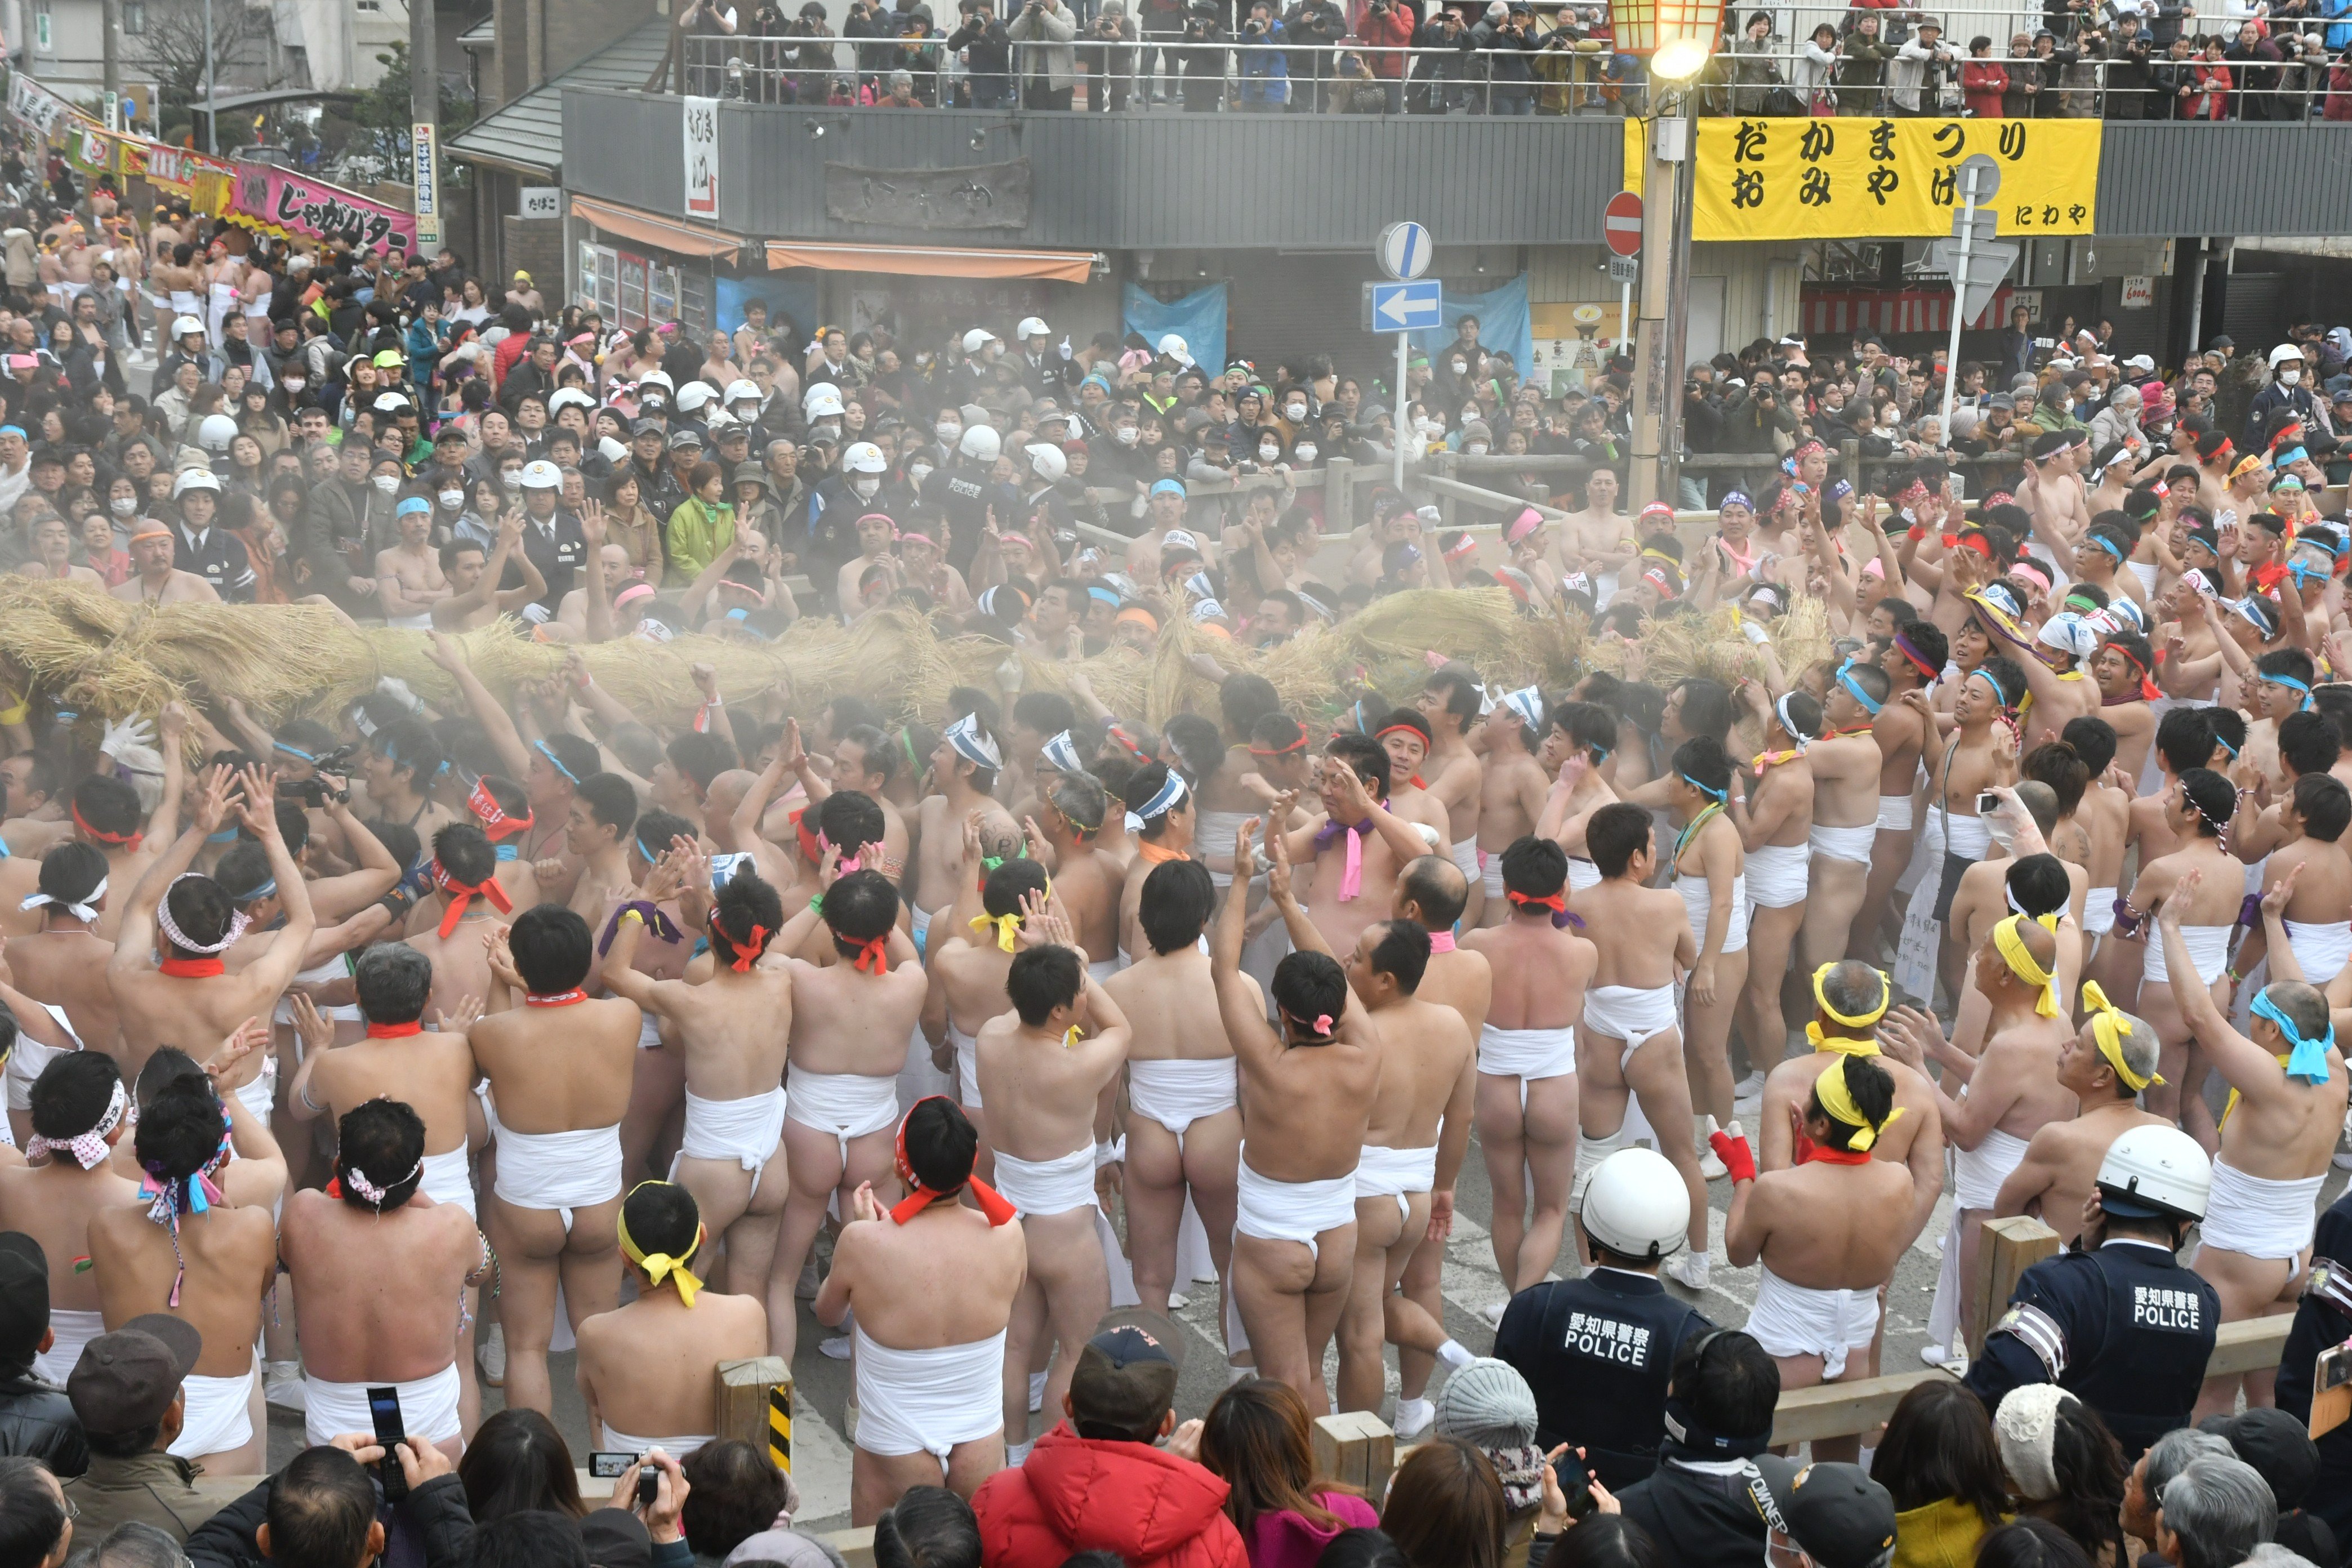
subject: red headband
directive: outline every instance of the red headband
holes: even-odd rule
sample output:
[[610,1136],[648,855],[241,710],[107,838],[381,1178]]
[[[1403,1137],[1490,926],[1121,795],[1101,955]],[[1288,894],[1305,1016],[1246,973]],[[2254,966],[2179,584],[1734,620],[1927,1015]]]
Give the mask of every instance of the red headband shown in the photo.
[[773,933],[762,924],[752,923],[747,935],[740,940],[719,924],[714,915],[710,923],[735,949],[735,956],[730,966],[736,973],[749,973],[764,952],[767,941]]
[[534,815],[527,809],[520,818],[509,816],[503,811],[488,787],[486,780],[479,780],[467,800],[468,808],[477,817],[486,836],[493,841],[527,832],[533,826]]
[[79,812],[77,805],[68,807],[73,821],[88,838],[102,843],[121,847],[130,852],[136,853],[143,841],[143,833],[137,831],[125,835],[113,834],[98,829],[89,824]]
[[1252,755],[1272,757],[1286,755],[1305,749],[1307,744],[1307,735],[1303,731],[1293,742],[1281,747],[1270,748],[1251,745],[1247,749]]
[[[902,1118],[896,1135],[896,1165],[900,1177],[909,1189],[909,1195],[889,1210],[891,1220],[902,1226],[933,1202],[952,1198],[952,1193],[929,1187],[917,1179],[906,1151],[906,1127],[915,1107],[910,1107],[907,1118]],[[987,1184],[975,1176],[968,1176],[962,1186],[970,1190],[992,1227],[1004,1226],[1017,1217],[1017,1209]],[[943,1100],[948,1097],[934,1095],[924,1099]]]
[[1924,676],[1930,679],[1937,679],[1942,673],[1937,667],[1931,666],[1904,635],[1899,632],[1894,636],[1894,644]]
[[448,905],[438,928],[438,935],[446,940],[454,932],[470,901],[477,897],[485,898],[499,912],[511,912],[512,907],[510,897],[494,876],[478,884],[464,884],[451,877],[436,857],[432,863],[431,871],[436,886],[448,895]]
[[889,932],[881,935],[865,942],[853,943],[858,950],[853,967],[860,973],[870,973],[877,975],[887,974],[889,968],[887,953],[887,949]]
[[1507,889],[1506,898],[1514,905],[1520,908],[1542,908],[1556,913],[1564,913],[1566,909],[1564,893],[1558,892],[1543,897],[1536,897]]

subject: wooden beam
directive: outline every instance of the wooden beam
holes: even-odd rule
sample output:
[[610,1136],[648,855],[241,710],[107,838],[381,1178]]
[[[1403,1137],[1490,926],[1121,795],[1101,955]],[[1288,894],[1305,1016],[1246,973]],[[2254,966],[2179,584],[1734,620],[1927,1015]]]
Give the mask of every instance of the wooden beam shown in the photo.
[[1979,1221],[1979,1240],[1975,1262],[1973,1307],[1964,1326],[1968,1353],[1972,1357],[1981,1353],[1986,1332],[2001,1316],[2021,1274],[2033,1264],[2055,1255],[2061,1248],[2061,1239],[2055,1231],[2032,1215]]
[[[1776,1445],[1864,1433],[1885,1421],[1910,1389],[1951,1374],[1937,1368],[1826,1384],[1782,1393],[1777,1405],[1772,1438]],[[2283,1314],[2221,1324],[2207,1368],[2208,1375],[2219,1376],[2268,1370],[2277,1366],[2293,1318]]]
[[1371,1412],[1349,1412],[1317,1418],[1311,1436],[1318,1473],[1346,1483],[1370,1500],[1382,1497],[1397,1459],[1394,1433]]
[[846,1568],[874,1568],[874,1528],[869,1526],[828,1533],[818,1538],[824,1543],[831,1547],[840,1555]]
[[766,1450],[778,1468],[788,1473],[792,1470],[792,1403],[794,1385],[789,1364],[783,1358],[770,1356],[726,1361],[716,1364],[714,1435],[719,1439],[735,1438]]

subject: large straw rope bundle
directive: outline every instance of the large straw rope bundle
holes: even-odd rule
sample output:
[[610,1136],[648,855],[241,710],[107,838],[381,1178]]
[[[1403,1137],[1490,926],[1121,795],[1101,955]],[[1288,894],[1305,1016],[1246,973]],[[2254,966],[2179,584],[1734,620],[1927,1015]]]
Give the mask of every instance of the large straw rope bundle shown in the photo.
[[[586,646],[536,643],[511,619],[457,637],[475,672],[494,693],[557,675],[575,650],[602,687],[649,723],[682,722],[699,701],[689,670],[697,662],[712,665],[720,689],[739,702],[780,689],[793,711],[807,714],[838,694],[862,695],[897,718],[938,713],[950,688],[1067,690],[1075,673],[1110,710],[1160,724],[1177,712],[1211,707],[1216,686],[1195,663],[1262,673],[1294,712],[1330,711],[1367,688],[1395,702],[1418,692],[1434,658],[1468,662],[1497,688],[1533,683],[1558,693],[1591,668],[1622,668],[1622,644],[1589,640],[1581,616],[1520,615],[1507,590],[1415,591],[1386,597],[1338,627],[1317,627],[1270,651],[1251,650],[1180,620],[1148,655],[1122,647],[1065,665],[980,637],[942,637],[911,609],[878,610],[850,628],[810,617],[769,645],[690,635],[662,645],[629,638]],[[433,660],[426,634],[378,627],[354,629],[323,608],[192,604],[139,607],[78,585],[0,576],[0,678],[97,720],[154,714],[166,700],[192,694],[237,700],[260,720],[331,715],[390,675],[436,704],[455,697],[454,682]],[[1703,622],[1669,622],[1646,639],[1645,678],[1664,683],[1691,673],[1746,673],[1753,662],[1727,610]],[[1827,625],[1820,606],[1803,603],[1780,623],[1784,668],[1828,652]]]

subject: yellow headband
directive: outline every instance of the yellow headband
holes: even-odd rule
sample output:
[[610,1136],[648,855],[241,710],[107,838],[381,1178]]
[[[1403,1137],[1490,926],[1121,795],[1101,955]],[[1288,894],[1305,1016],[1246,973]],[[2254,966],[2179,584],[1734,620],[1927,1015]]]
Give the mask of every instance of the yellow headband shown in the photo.
[[2092,1012],[2091,1025],[2096,1047],[2122,1082],[2136,1094],[2153,1084],[2160,1086],[2166,1082],[2158,1073],[2143,1078],[2127,1066],[2120,1046],[2125,1012],[2112,1004],[2096,982],[2086,980],[2080,990],[2084,1007]]
[[1848,1140],[1847,1148],[1853,1152],[1864,1152],[1874,1146],[1883,1130],[1905,1113],[1901,1108],[1895,1109],[1884,1121],[1874,1126],[1856,1107],[1844,1078],[1848,1058],[1841,1055],[1815,1081],[1815,1094],[1825,1111],[1836,1121],[1857,1130]]
[[2046,1017],[2057,1017],[2059,1011],[2053,973],[2043,971],[2027,951],[2018,928],[2031,917],[2054,934],[2058,920],[2054,914],[2033,917],[2015,913],[1996,924],[1991,933],[1995,947],[2013,973],[2025,982],[2042,988],[2036,1002],[2036,1015]]
[[[646,1254],[633,1241],[624,1215],[617,1221],[617,1237],[622,1252],[630,1262],[644,1268],[654,1285],[659,1286],[666,1279],[675,1285],[684,1304],[690,1309],[703,1283],[686,1267],[687,1259],[698,1253],[707,1233],[698,1223],[696,1241],[683,1257],[675,1258],[664,1253]],[[641,1186],[665,1184],[644,1183]]]
[[[1016,952],[1016,935],[1022,927],[1024,916],[1017,910],[1013,913],[1000,916],[982,915],[971,918],[968,925],[975,931],[984,931],[992,927],[996,933],[996,944],[1003,952],[1011,953]],[[1050,877],[1042,892],[1048,900],[1053,896]]]
[[[1874,971],[1881,981],[1881,995],[1874,1009],[1853,1015],[1842,1014],[1825,998],[1825,979],[1839,961],[1832,961],[1819,967],[1812,975],[1812,991],[1821,1012],[1836,1023],[1849,1028],[1868,1029],[1883,1018],[1891,1003],[1891,987],[1884,973]],[[1841,1038],[1825,1035],[1818,1020],[1808,1022],[1805,1036],[1816,1049],[1830,1049],[1843,1055],[1876,1056],[1882,1054],[1875,1040]]]

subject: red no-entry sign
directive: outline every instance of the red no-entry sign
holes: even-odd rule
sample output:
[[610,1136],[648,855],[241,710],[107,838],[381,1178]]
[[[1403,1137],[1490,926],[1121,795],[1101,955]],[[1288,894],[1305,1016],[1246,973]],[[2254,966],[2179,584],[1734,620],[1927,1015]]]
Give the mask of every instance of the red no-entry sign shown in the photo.
[[1609,249],[1618,257],[1636,257],[1642,247],[1643,209],[1642,198],[1633,193],[1622,191],[1610,199],[1604,209],[1603,235]]

